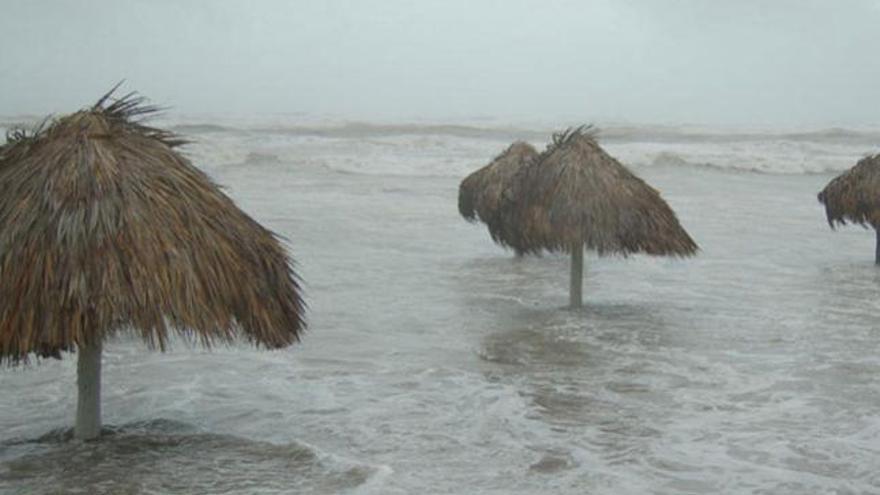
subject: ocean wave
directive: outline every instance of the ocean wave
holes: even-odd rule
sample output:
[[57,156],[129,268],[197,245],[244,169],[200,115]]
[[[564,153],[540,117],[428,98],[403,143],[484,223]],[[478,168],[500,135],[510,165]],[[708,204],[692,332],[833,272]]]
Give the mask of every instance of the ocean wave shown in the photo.
[[248,130],[253,132],[294,136],[308,136],[328,138],[357,139],[414,135],[415,136],[447,136],[461,138],[509,140],[535,138],[546,135],[544,132],[510,127],[478,127],[465,125],[447,124],[382,124],[359,122],[351,122],[337,125],[319,126],[300,125],[256,127]]
[[[272,154],[282,163],[308,156],[325,158],[329,169],[342,173],[377,175],[461,176],[483,165],[512,140],[525,140],[542,149],[549,140],[554,130],[536,126],[400,123],[328,122],[298,124],[274,123],[267,125],[251,122],[244,131],[220,134],[213,128],[200,136],[213,142],[223,141],[232,147],[222,153],[227,164],[232,156],[239,158],[238,163],[253,164],[259,161],[251,153]],[[687,126],[609,126],[599,130],[599,138],[609,152],[625,164],[637,167],[683,167],[740,172],[778,174],[823,174],[843,171],[853,166],[863,155],[880,152],[880,129],[837,128],[782,131],[732,130]],[[234,149],[239,146],[250,146],[256,149]]]
[[[709,161],[698,161],[691,159],[687,159],[677,153],[665,151],[657,154],[652,158],[648,158],[649,166],[656,167],[681,167],[726,172],[769,173],[786,173],[785,170],[778,166],[769,168],[753,162],[747,161],[728,160],[727,163],[717,163]],[[791,169],[788,173],[819,173],[826,172],[826,170],[809,171],[801,169]]]
[[677,127],[635,126],[617,127],[611,126],[600,130],[600,139],[613,141],[636,142],[676,142],[699,143],[738,143],[761,142],[779,142],[783,141],[880,145],[880,129],[850,129],[837,127],[824,129],[791,131],[785,130],[729,130],[706,127]]
[[[189,122],[170,125],[173,131],[196,134],[244,131],[254,133],[348,139],[358,139],[409,135],[436,136],[482,139],[549,141],[549,137],[554,133],[576,123],[563,123],[557,126],[542,124],[503,123],[495,122],[491,125],[481,125],[465,123],[386,123],[361,121],[285,122],[261,122],[257,119],[246,122]],[[598,125],[599,140],[619,142],[687,142],[720,143],[780,141],[838,143],[880,145],[880,128],[856,128],[834,127],[819,129],[796,130],[780,129],[729,129],[706,126],[640,125]]]
[[[463,177],[487,163],[505,144],[494,140],[465,140],[450,137],[426,141],[424,136],[398,137],[381,140],[370,138],[328,142],[322,139],[271,138],[267,140],[246,139],[232,136],[221,140],[206,139],[191,145],[187,152],[196,164],[207,169],[266,166],[270,165],[278,171],[318,167],[332,173],[348,175],[441,177]],[[682,167],[703,170],[789,175],[834,173],[847,170],[865,155],[880,149],[861,146],[776,141],[752,145],[739,143],[680,143],[608,142],[604,148],[622,163],[633,168]]]
[[[597,126],[600,140],[611,142],[655,142],[739,143],[777,141],[852,144],[880,146],[880,127],[773,128],[725,127],[706,125],[680,125],[628,124],[593,122],[586,118],[583,122],[568,121],[556,123],[534,120],[477,119],[450,121],[363,121],[316,117],[305,115],[251,115],[231,116],[225,115],[212,117],[187,115],[171,116],[164,114],[155,119],[156,124],[184,135],[196,135],[243,132],[261,134],[349,139],[357,139],[412,135],[428,135],[480,139],[514,140],[518,139],[548,143],[551,134],[570,126],[592,123]],[[0,127],[7,128],[34,126],[46,117],[30,115],[0,115]]]
[[[485,164],[513,140],[524,140],[542,149],[555,130],[544,123],[489,121],[448,123],[414,122],[365,122],[309,119],[303,116],[255,117],[205,119],[184,117],[177,120],[157,119],[156,125],[169,128],[192,141],[184,150],[196,165],[210,170],[271,165],[279,170],[289,167],[301,167],[316,162],[324,164],[328,170],[343,174],[395,176],[462,177]],[[636,167],[686,167],[699,169],[772,174],[825,174],[846,170],[867,154],[880,152],[880,128],[769,129],[725,129],[706,126],[608,125],[600,128],[599,139],[608,151],[626,165]],[[23,117],[0,118],[0,130],[21,124]]]
[[234,132],[242,130],[231,127],[210,123],[199,123],[197,124],[178,124],[170,126],[170,130],[180,134],[185,134],[189,133],[198,134],[225,132]]
[[849,169],[862,157],[880,148],[859,145],[827,144],[816,142],[769,141],[758,143],[609,143],[607,149],[623,163],[637,167],[685,167],[698,169],[783,175],[822,174],[839,172]]

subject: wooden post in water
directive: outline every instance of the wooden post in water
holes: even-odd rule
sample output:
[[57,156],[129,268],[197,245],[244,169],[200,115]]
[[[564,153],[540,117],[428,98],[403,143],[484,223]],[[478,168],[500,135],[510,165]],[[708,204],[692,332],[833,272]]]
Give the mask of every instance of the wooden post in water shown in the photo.
[[880,229],[875,229],[876,235],[875,257],[875,264],[880,265]]
[[582,308],[582,303],[583,268],[583,263],[584,247],[582,242],[581,242],[572,247],[571,260],[570,293],[570,307],[573,309]]
[[77,379],[78,391],[76,420],[74,430],[74,438],[81,440],[88,440],[96,438],[100,435],[101,427],[101,407],[100,400],[102,343],[97,340],[88,346],[80,346],[77,350],[78,355],[77,368]]

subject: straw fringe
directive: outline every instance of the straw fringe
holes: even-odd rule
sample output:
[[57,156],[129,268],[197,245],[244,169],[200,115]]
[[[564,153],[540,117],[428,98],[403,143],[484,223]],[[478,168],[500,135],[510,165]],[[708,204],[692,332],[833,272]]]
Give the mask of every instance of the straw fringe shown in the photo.
[[502,197],[509,186],[512,179],[519,170],[538,156],[537,151],[530,144],[517,140],[488,164],[467,176],[460,184],[458,205],[460,214],[466,219],[473,222],[479,220],[486,224],[494,241],[512,246],[515,236],[508,239],[508,231],[516,227],[504,225],[502,215],[500,210],[503,204]]
[[880,154],[865,157],[857,162],[855,166],[831,180],[818,195],[818,199],[825,207],[827,220],[830,227],[834,228],[838,225],[845,225],[849,222],[865,226],[870,226],[876,229],[880,226],[880,186]]
[[108,337],[118,331],[133,331],[152,347],[165,349],[171,330],[208,344],[231,341],[238,334],[260,346],[277,349],[298,341],[305,326],[301,288],[287,256],[277,237],[235,206],[211,179],[174,150],[186,141],[167,131],[146,126],[139,120],[154,114],[158,110],[133,93],[115,100],[108,92],[95,106],[45,124],[31,132],[12,131],[0,153],[0,270],[0,361],[17,362],[32,353],[50,355]]
[[500,209],[502,217],[501,225],[510,226],[499,238],[502,242],[526,252],[537,253],[543,250],[565,252],[581,244],[601,255],[616,254],[625,256],[636,253],[685,257],[695,254],[698,247],[681,225],[673,211],[657,192],[603,150],[596,140],[596,130],[590,126],[581,126],[554,135],[546,150],[516,173],[503,197],[505,202]]

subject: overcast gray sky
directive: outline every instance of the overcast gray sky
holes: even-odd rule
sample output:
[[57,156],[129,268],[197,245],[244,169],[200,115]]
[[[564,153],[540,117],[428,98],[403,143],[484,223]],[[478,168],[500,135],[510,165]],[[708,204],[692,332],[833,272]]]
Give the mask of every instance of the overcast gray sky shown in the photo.
[[305,112],[361,119],[450,119],[483,116],[598,121],[776,126],[877,125],[880,112],[880,0],[535,0],[312,0],[200,0],[2,0],[0,31],[0,114],[64,112],[83,107],[119,80],[177,113],[272,113]]

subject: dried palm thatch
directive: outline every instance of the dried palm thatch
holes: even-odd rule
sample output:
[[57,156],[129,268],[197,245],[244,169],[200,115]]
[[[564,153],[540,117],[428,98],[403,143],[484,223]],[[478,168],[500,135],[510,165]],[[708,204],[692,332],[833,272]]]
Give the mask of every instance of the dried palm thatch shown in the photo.
[[504,225],[501,214],[502,196],[509,186],[511,180],[520,169],[538,156],[538,152],[530,144],[517,140],[487,165],[468,175],[460,184],[458,205],[460,214],[469,221],[475,222],[478,218],[487,225],[494,241],[518,249],[513,243],[517,237],[511,234],[511,229],[516,227]]
[[[511,189],[505,196],[510,205],[502,205],[503,224],[518,226],[510,233],[520,236],[505,240],[527,252],[550,251],[569,252],[578,257],[582,256],[583,246],[601,255],[618,254],[625,256],[636,253],[684,257],[694,255],[698,247],[681,225],[673,211],[654,189],[633,174],[598,145],[592,128],[583,126],[553,135],[552,142],[538,158],[519,170],[511,182]],[[573,293],[572,306],[580,305],[580,293],[575,302]]]
[[0,286],[0,361],[15,363],[33,354],[57,354],[59,350],[100,348],[102,340],[118,332],[131,332],[152,346],[165,350],[171,330],[205,343],[232,341],[237,335],[261,347],[280,348],[298,341],[304,328],[304,308],[301,291],[287,255],[276,236],[236,207],[209,177],[196,168],[175,149],[185,141],[171,133],[144,125],[141,119],[157,111],[133,93],[112,102],[110,93],[91,107],[56,120],[30,133],[14,132],[0,154]]
[[135,331],[149,344],[164,350],[170,328],[198,336],[203,343],[231,340],[238,330],[249,341],[272,349],[285,346],[297,341],[303,326],[303,306],[299,288],[285,252],[276,237],[235,206],[208,177],[173,149],[184,142],[170,133],[143,125],[133,119],[155,112],[155,108],[142,105],[142,99],[130,95],[107,105],[104,97],[96,106],[62,118],[33,134],[20,135],[7,145],[0,168],[0,253],[0,359],[18,360],[36,349],[66,348],[99,340],[125,328]]
[[515,203],[509,211],[524,227],[521,231],[525,237],[517,242],[530,251],[546,250],[568,252],[582,245],[603,255],[644,253],[652,255],[690,256],[696,253],[697,246],[678,221],[673,211],[654,189],[633,174],[600,147],[590,127],[579,127],[554,135],[553,141],[536,161],[522,168],[512,183],[516,189],[510,196]]
[[849,222],[867,227],[871,225],[877,232],[877,242],[875,256],[876,263],[880,265],[880,154],[868,156],[858,161],[854,167],[831,180],[818,195],[818,201],[825,206],[827,221],[832,229],[839,225],[845,225]]

